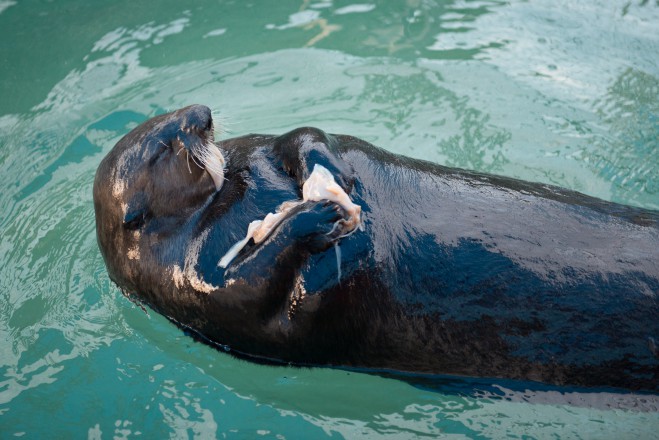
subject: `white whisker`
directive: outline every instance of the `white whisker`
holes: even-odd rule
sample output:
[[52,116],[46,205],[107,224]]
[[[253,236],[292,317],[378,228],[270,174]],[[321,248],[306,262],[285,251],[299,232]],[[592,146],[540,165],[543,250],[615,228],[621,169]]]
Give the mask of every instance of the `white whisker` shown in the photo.
[[191,151],[194,162],[200,167],[205,169],[210,174],[214,181],[216,189],[220,189],[225,179],[224,174],[225,160],[219,148],[210,140],[204,143],[194,143],[191,147]]
[[231,119],[227,114],[223,114],[216,110],[213,110],[211,113],[213,119],[215,123],[215,133],[218,138],[223,134],[232,132],[231,126],[237,123]]
[[206,166],[202,163],[204,162],[200,163],[200,162],[195,155],[195,154],[192,155],[192,159],[194,163],[194,164],[200,168],[204,169],[205,167]]

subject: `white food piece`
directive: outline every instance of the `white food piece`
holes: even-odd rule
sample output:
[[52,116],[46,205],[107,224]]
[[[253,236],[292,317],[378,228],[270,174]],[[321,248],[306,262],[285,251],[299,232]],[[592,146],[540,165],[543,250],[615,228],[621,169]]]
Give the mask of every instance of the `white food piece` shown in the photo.
[[226,268],[228,265],[235,257],[240,251],[249,241],[254,236],[254,232],[260,227],[263,222],[262,220],[257,220],[252,222],[248,226],[248,231],[245,238],[241,240],[234,244],[220,260],[218,264],[221,268]]
[[347,224],[349,231],[353,231],[360,223],[361,207],[351,201],[347,194],[335,181],[331,173],[323,166],[316,164],[310,176],[304,184],[302,189],[304,201],[315,201],[328,200],[336,203],[342,207],[348,215]]
[[255,243],[259,243],[267,237],[286,216],[291,209],[306,201],[315,201],[328,200],[338,204],[345,210],[348,216],[347,220],[340,220],[348,231],[346,235],[354,231],[361,223],[361,207],[351,201],[347,194],[335,181],[331,173],[323,166],[316,164],[311,174],[302,187],[303,201],[288,201],[281,204],[277,209],[276,213],[270,213],[262,220],[256,220],[250,223],[245,238],[235,243],[221,259],[218,264],[221,268],[226,268],[248,242],[253,238]]

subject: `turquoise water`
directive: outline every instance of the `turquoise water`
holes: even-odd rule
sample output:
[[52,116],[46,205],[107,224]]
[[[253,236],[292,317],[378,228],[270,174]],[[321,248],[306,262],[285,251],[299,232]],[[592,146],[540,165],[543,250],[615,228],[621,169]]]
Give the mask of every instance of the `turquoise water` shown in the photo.
[[193,341],[160,316],[134,306],[109,282],[95,239],[91,186],[97,164],[123,134],[145,118],[195,102],[212,106],[229,136],[253,132],[280,133],[303,124],[358,136],[392,151],[445,164],[555,184],[610,200],[659,210],[659,2],[650,0],[518,1],[378,1],[353,4],[343,1],[295,1],[135,2],[0,0],[0,437],[55,438],[322,438],[326,437],[575,438],[652,438],[659,431],[659,399],[569,390],[518,393],[493,380],[499,396],[417,388],[397,380],[339,370],[272,367],[247,363]]

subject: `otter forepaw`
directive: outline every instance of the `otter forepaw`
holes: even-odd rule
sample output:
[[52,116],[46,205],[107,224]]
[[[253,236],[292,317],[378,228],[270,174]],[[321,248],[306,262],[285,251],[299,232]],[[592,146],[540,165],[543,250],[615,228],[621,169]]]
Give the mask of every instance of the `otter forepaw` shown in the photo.
[[319,252],[328,249],[336,239],[343,235],[344,228],[340,225],[345,221],[346,215],[345,211],[337,204],[329,201],[321,201],[319,202],[307,202],[310,208],[299,213],[293,221],[292,229],[298,237],[308,245],[309,245],[313,252]]

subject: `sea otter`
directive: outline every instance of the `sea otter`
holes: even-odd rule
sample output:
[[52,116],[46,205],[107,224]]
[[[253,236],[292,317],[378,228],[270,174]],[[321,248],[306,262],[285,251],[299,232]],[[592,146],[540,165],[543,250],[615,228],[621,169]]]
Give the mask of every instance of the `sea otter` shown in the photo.
[[[211,343],[227,347],[235,354],[275,362],[395,372],[523,379],[559,385],[602,386],[659,392],[659,225],[659,212],[616,204],[557,187],[447,167],[390,153],[352,136],[327,134],[316,128],[301,128],[282,135],[248,135],[215,143],[212,116],[207,106],[195,105],[149,119],[124,136],[98,166],[93,189],[98,243],[111,279],[126,293]],[[360,227],[345,230],[346,211],[333,201],[302,201],[302,187],[317,165],[324,167],[361,211]],[[244,237],[248,226],[292,199],[298,201],[259,244],[252,240],[224,267],[218,263],[231,247]]]

